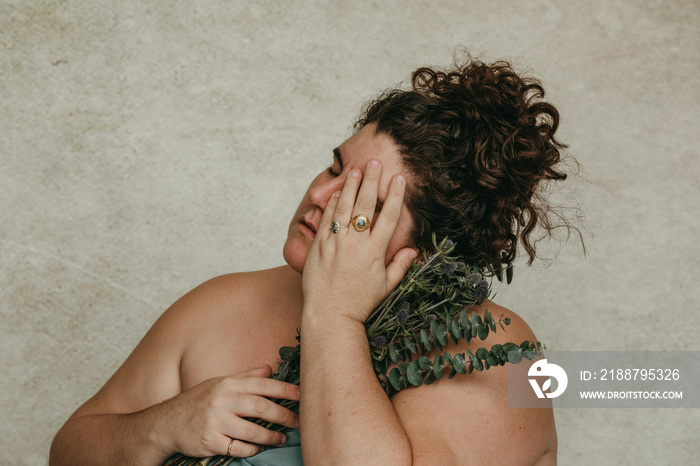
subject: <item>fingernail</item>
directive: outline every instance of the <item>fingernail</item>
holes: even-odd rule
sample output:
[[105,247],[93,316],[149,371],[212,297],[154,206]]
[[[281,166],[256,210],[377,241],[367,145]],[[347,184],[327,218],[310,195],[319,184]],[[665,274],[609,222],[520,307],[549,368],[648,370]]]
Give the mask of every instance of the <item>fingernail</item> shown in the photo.
[[278,445],[281,447],[285,445],[287,441],[287,437],[285,436],[283,436],[282,439]]
[[295,419],[295,420],[294,424],[295,428],[299,428],[299,420],[298,415]]
[[371,159],[368,165],[373,168],[377,168],[380,167],[380,163],[379,161],[375,159]]
[[397,175],[395,179],[395,181],[397,184],[404,185],[406,181],[403,175]]
[[296,396],[298,400],[300,397],[300,389],[296,389]]
[[357,169],[353,169],[350,173],[351,176],[356,177],[360,177],[361,175],[361,171]]
[[340,197],[341,192],[339,191],[337,191],[333,193],[332,196],[335,197]]

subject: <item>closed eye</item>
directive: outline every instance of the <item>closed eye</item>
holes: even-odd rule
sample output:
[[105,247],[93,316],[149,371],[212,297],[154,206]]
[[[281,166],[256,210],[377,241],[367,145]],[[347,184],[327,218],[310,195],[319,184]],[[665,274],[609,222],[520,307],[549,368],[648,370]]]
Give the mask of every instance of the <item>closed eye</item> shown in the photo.
[[[340,152],[339,148],[333,149],[333,154],[334,158],[333,163],[328,169],[328,173],[332,176],[336,177],[340,175],[342,171],[343,167],[343,163],[342,156]],[[339,169],[335,168],[337,164],[338,167],[339,165]]]

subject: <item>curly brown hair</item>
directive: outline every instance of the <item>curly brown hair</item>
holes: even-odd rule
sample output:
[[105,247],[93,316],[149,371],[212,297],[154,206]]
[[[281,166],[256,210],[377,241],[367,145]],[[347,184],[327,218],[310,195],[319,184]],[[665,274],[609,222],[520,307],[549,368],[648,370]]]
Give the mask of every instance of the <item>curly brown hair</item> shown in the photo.
[[545,198],[540,195],[543,182],[565,180],[568,176],[559,169],[560,151],[567,147],[553,137],[560,121],[555,106],[543,101],[544,90],[539,80],[519,76],[507,62],[501,61],[491,64],[471,60],[447,72],[422,67],[412,74],[412,90],[392,89],[366,105],[355,126],[356,130],[373,123],[377,132],[391,137],[402,155],[404,164],[414,176],[406,196],[406,203],[414,218],[413,240],[419,248],[431,247],[433,232],[438,238],[447,237],[457,244],[458,251],[466,260],[497,270],[514,261],[519,243],[529,256],[528,265],[536,258],[536,240],[531,235],[539,223],[548,236],[558,226],[572,228],[562,216],[555,214],[563,223],[553,224],[550,220],[551,209]]

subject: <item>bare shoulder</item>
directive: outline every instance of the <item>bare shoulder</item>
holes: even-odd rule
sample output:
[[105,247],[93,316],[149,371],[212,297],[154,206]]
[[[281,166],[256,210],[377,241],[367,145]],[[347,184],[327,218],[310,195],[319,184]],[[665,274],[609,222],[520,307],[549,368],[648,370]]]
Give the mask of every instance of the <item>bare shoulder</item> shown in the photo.
[[[552,409],[508,408],[508,365],[494,367],[482,372],[475,371],[467,375],[457,375],[452,379],[444,378],[432,384],[404,390],[391,399],[410,439],[414,455],[414,464],[435,464],[435,458],[441,458],[439,463],[445,465],[488,464],[545,465],[556,464],[556,432]],[[502,316],[510,319],[510,324],[503,330],[499,328],[484,340],[474,339],[467,345],[463,340],[457,345],[451,344],[442,349],[453,354],[465,352],[468,347],[473,353],[480,347],[490,348],[495,344],[530,342],[536,341],[536,337],[525,321],[513,312],[492,302],[486,302],[475,312],[482,315],[486,309],[498,320]],[[525,379],[522,389],[530,389]]]
[[265,364],[275,367],[279,360],[279,347],[295,345],[300,319],[302,298],[300,275],[287,266],[278,268],[219,277],[203,285],[191,299],[195,303],[184,306],[189,310],[183,318],[186,324],[178,324],[187,334],[182,350],[180,365],[181,390],[186,390],[208,378],[235,374]]
[[234,322],[239,326],[244,326],[249,319],[260,319],[276,309],[275,303],[280,293],[291,294],[298,288],[300,294],[301,289],[298,283],[297,274],[288,267],[280,267],[258,271],[227,274],[216,277],[200,285],[185,295],[172,305],[153,327],[163,327],[168,330],[182,329],[185,333],[181,339],[182,350],[186,351],[187,346],[200,339],[199,329],[219,328],[221,320],[227,322]]
[[267,287],[280,281],[288,283],[292,276],[282,268],[255,272],[229,274],[214,278],[198,286],[180,298],[160,316],[122,365],[96,395],[79,408],[73,416],[110,413],[127,413],[139,411],[179,394],[184,389],[181,374],[184,359],[204,336],[216,337],[215,331],[222,331],[224,324],[232,322],[239,328],[245,328],[254,308],[259,312],[267,307],[256,306],[256,296],[267,296]]

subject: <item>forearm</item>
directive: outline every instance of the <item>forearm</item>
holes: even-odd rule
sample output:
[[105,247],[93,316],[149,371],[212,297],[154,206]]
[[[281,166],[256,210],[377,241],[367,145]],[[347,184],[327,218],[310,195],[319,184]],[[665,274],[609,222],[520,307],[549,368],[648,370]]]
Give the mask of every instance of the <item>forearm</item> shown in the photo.
[[411,452],[409,440],[391,403],[379,384],[373,369],[364,327],[361,323],[349,319],[319,320],[306,316],[302,319],[301,332],[302,337],[301,354],[301,438],[305,464],[365,464],[402,465],[411,463]]
[[131,414],[88,415],[69,420],[57,434],[51,447],[50,466],[69,465],[160,465],[174,452],[168,450],[163,432],[164,420],[158,417],[159,408],[156,406],[140,412]]

